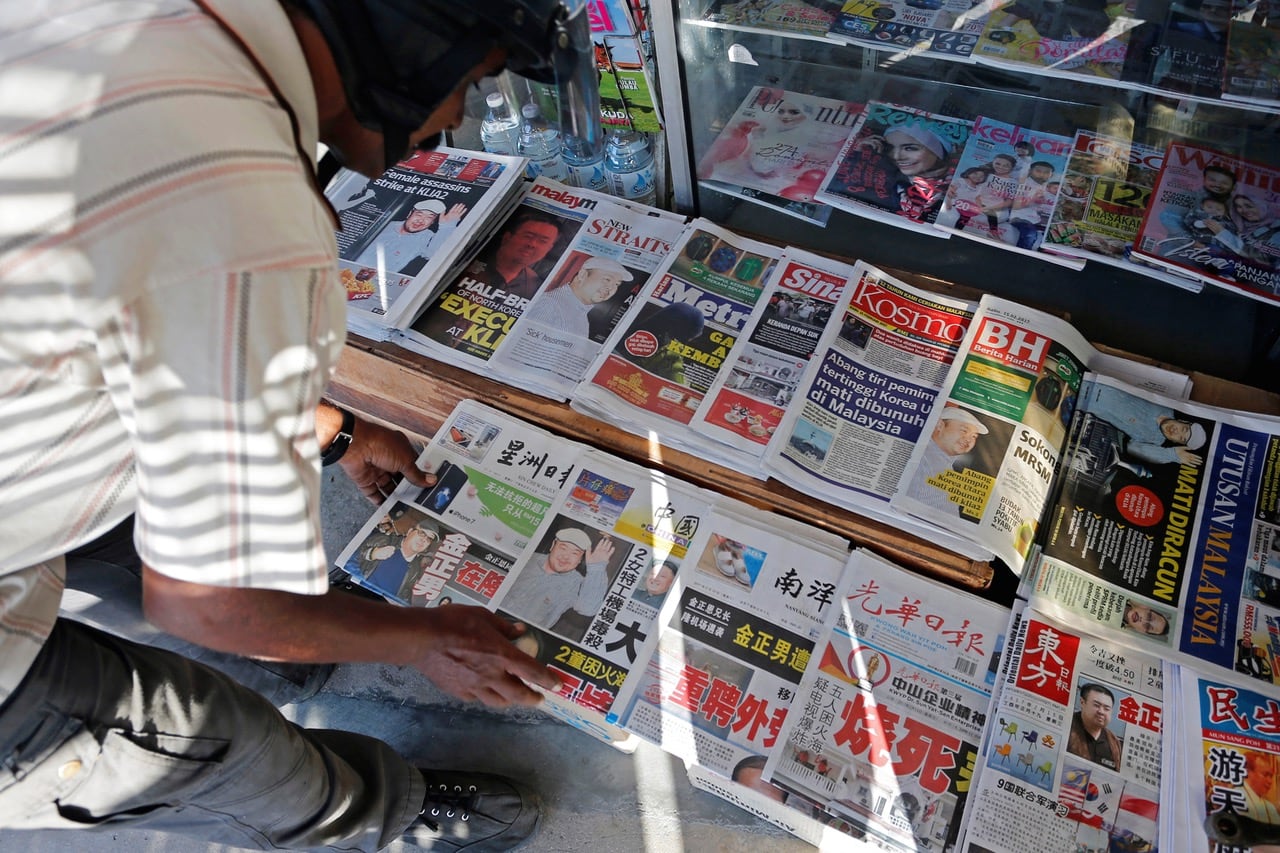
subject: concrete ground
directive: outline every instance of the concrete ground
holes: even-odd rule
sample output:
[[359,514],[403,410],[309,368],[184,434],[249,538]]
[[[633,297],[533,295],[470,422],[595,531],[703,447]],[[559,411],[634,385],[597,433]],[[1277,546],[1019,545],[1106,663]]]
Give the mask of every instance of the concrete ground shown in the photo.
[[[541,832],[522,850],[538,853],[667,853],[684,850],[711,853],[770,851],[798,853],[815,849],[747,812],[690,786],[682,762],[644,742],[629,756],[533,709],[498,712],[459,702],[440,693],[416,671],[373,665],[342,665],[315,697],[283,709],[290,718],[306,726],[346,728],[380,737],[421,766],[470,768],[507,774],[532,784],[545,802]],[[101,851],[154,851],[158,853],[201,853],[234,849],[146,831],[111,830],[96,833],[0,831],[0,851],[95,853]],[[328,554],[332,560],[374,510],[339,472],[325,472],[323,506]]]

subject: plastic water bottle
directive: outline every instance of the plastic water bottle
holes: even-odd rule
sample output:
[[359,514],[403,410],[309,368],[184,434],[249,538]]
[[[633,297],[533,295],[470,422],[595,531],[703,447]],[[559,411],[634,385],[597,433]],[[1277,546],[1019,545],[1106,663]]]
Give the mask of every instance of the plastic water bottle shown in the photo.
[[549,127],[536,104],[528,103],[522,106],[523,121],[521,126],[517,152],[528,159],[527,175],[532,179],[542,175],[561,182],[567,179],[567,170],[562,155],[562,145],[559,132]]
[[564,134],[562,156],[565,163],[568,176],[566,184],[603,193],[609,192],[604,167],[604,158],[603,147],[597,142],[594,146],[586,140],[571,134]]
[[487,112],[481,124],[480,133],[482,144],[485,150],[492,153],[508,155],[516,155],[520,131],[520,124],[517,118],[512,115],[502,94],[498,92],[492,92],[486,98]]
[[651,206],[656,205],[656,188],[654,184],[654,159],[647,137],[643,134],[628,128],[617,128],[611,132],[606,148],[604,160],[606,176],[609,184],[609,192],[613,195]]

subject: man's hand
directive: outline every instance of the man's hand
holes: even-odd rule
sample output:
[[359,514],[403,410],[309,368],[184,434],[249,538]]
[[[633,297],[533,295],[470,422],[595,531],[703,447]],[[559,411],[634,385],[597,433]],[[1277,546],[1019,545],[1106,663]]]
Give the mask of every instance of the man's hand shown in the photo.
[[440,216],[440,223],[443,224],[460,221],[468,211],[467,205],[462,203],[456,203],[449,208],[445,213]]
[[1175,454],[1179,464],[1194,467],[1198,467],[1202,465],[1203,461],[1203,456],[1195,453],[1184,447],[1176,447]]
[[450,605],[430,610],[432,626],[419,660],[414,665],[442,690],[465,700],[479,701],[494,708],[514,705],[537,705],[542,696],[527,685],[534,684],[552,692],[559,690],[561,682],[551,670],[515,647],[512,642],[526,631],[522,625],[513,624],[481,607],[457,605]]
[[415,666],[443,690],[459,698],[496,707],[537,704],[542,698],[529,683],[553,692],[561,689],[557,674],[517,648],[512,641],[525,631],[480,607],[456,605],[428,609],[399,606],[355,597],[336,591],[314,596],[262,589],[211,586],[174,579],[143,566],[144,613],[151,622],[162,629],[190,641],[217,650],[266,659],[307,663],[374,662]]
[[338,463],[351,480],[372,503],[379,504],[390,494],[402,477],[422,487],[432,485],[436,478],[419,470],[415,465],[416,454],[412,445],[403,433],[357,418],[352,444]]
[[617,548],[611,537],[603,537],[594,546],[587,556],[586,562],[591,563],[607,563],[614,553]]

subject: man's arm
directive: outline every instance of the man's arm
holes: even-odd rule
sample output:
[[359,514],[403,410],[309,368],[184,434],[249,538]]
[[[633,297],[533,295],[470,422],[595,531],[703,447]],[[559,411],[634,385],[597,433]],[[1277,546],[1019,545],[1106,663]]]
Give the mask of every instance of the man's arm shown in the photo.
[[262,658],[300,662],[377,662],[414,666],[443,690],[462,699],[499,707],[536,704],[541,698],[525,681],[555,692],[560,682],[553,672],[519,650],[510,642],[525,630],[479,607],[464,606],[430,609],[401,607],[337,592],[313,596],[263,589],[216,587],[176,580],[143,566],[143,605],[148,620],[169,633],[216,650]]
[[[423,473],[416,465],[416,452],[406,436],[402,433],[357,417],[351,445],[337,463],[360,490],[372,503],[379,504],[391,492],[403,476],[422,488],[435,483],[435,475]],[[342,425],[343,411],[332,404],[322,400],[316,409],[316,432],[319,445],[322,451],[330,446]]]
[[587,555],[585,564],[586,576],[579,588],[579,593],[573,607],[574,611],[584,615],[593,615],[599,610],[608,588],[607,565],[616,548],[611,538],[604,538],[594,546],[591,552]]

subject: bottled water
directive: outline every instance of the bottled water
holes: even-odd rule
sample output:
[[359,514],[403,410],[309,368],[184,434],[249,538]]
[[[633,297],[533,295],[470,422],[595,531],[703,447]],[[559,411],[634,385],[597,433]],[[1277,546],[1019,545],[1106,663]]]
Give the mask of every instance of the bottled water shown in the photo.
[[519,119],[512,115],[502,94],[498,92],[492,92],[486,98],[487,112],[481,124],[480,135],[484,150],[493,153],[509,155],[516,155],[520,131]]
[[566,182],[570,185],[604,193],[609,192],[604,167],[603,147],[597,142],[594,146],[586,140],[571,134],[564,134],[562,156],[566,166],[568,177]]
[[604,163],[610,194],[651,206],[656,205],[656,188],[654,184],[654,159],[647,137],[643,134],[628,128],[616,128],[611,132],[605,151]]
[[521,126],[517,152],[529,160],[527,175],[531,178],[536,178],[540,175],[559,181],[565,181],[567,177],[566,165],[562,157],[562,145],[559,132],[549,126],[534,102],[522,105],[523,120]]

